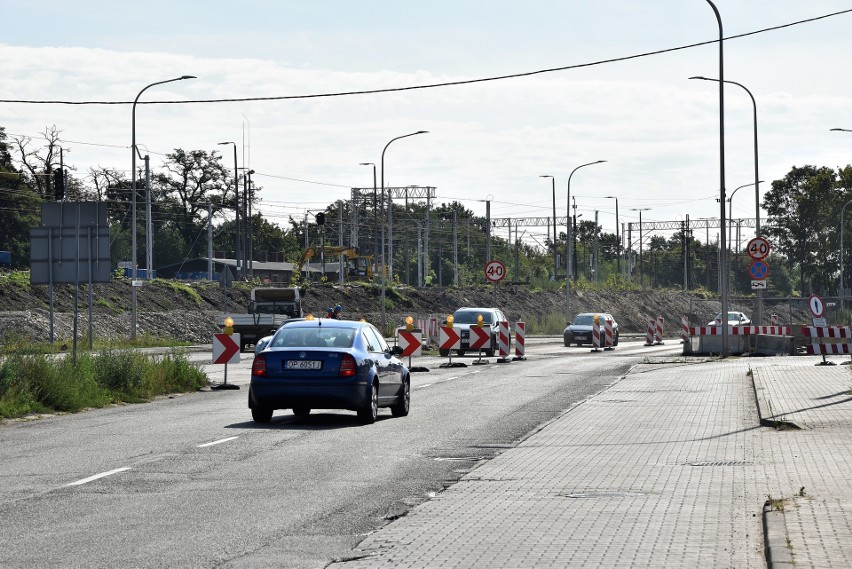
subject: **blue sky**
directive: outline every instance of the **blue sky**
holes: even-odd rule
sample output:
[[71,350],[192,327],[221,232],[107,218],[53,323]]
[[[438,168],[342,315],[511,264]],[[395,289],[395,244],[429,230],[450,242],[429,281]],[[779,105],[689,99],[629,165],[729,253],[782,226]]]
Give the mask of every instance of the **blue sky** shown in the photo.
[[[240,144],[239,166],[248,161],[262,190],[260,209],[275,222],[350,196],[349,188],[372,186],[372,171],[359,162],[380,162],[383,146],[394,137],[423,129],[430,133],[395,142],[385,155],[386,184],[437,187],[438,202],[460,201],[482,216],[489,198],[493,217],[540,217],[552,214],[552,184],[539,175],[556,176],[557,215],[565,215],[567,175],[578,165],[597,160],[608,161],[576,172],[570,189],[585,220],[596,215],[606,231],[615,232],[615,196],[619,197],[620,223],[637,221],[640,206],[645,221],[719,216],[718,89],[715,83],[687,80],[691,75],[718,76],[718,46],[708,45],[657,55],[506,80],[443,88],[332,98],[181,105],[145,105],[137,108],[137,141],[151,152],[153,168],[175,147],[223,151],[229,168],[231,152],[215,143],[230,139]],[[421,85],[580,65],[714,40],[719,34],[712,10],[706,0],[616,1],[291,1],[77,2],[0,0],[5,32],[0,40],[0,100],[130,100],[149,83],[190,73],[199,79],[152,87],[142,98],[148,101],[300,95]],[[793,165],[842,166],[852,162],[852,133],[828,132],[832,127],[852,128],[852,12],[725,42],[725,78],[745,84],[757,99],[761,179],[768,183],[785,175]],[[35,136],[55,124],[69,150],[66,158],[82,177],[91,166],[130,170],[130,107],[0,103],[0,123],[10,135]],[[852,0],[716,1],[727,37],[852,9]],[[726,91],[726,185],[728,191],[753,181],[753,107],[745,91],[731,85]],[[733,217],[754,217],[754,193],[743,189],[733,202]],[[548,228],[529,230],[541,242]]]

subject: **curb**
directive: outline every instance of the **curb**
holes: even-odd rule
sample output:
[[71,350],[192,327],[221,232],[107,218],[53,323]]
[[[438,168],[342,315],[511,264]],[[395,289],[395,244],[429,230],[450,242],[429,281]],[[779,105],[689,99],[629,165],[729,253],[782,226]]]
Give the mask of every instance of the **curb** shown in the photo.
[[794,567],[794,562],[791,550],[788,546],[788,535],[783,511],[779,510],[772,510],[769,500],[764,504],[763,511],[764,539],[765,543],[765,555],[767,564],[770,569],[790,567]]
[[757,410],[759,417],[759,422],[761,426],[779,429],[789,429],[800,430],[803,428],[795,423],[790,421],[774,419],[771,411],[771,407],[768,400],[764,398],[765,391],[762,383],[759,377],[759,370],[752,368],[751,373],[752,384],[754,391],[757,404]]
[[[784,513],[782,510],[773,510],[769,501],[765,501],[762,512],[763,518],[765,556],[769,569],[793,567],[794,563],[791,550],[788,546],[789,541]],[[800,428],[793,423],[771,419],[770,407],[768,401],[764,399],[765,390],[759,378],[759,370],[752,370],[751,378],[756,400],[758,413],[761,426],[776,428]]]

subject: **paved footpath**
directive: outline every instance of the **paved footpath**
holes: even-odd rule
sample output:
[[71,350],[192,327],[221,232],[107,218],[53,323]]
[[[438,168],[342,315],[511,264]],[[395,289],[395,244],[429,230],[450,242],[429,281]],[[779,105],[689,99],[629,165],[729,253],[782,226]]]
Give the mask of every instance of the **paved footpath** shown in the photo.
[[852,567],[852,371],[848,365],[815,366],[820,357],[729,358],[723,362],[674,358],[668,362],[640,364],[607,389],[571,409],[507,451],[475,468],[455,485],[364,539],[350,559],[330,565],[339,569],[377,568],[720,567],[811,567]]

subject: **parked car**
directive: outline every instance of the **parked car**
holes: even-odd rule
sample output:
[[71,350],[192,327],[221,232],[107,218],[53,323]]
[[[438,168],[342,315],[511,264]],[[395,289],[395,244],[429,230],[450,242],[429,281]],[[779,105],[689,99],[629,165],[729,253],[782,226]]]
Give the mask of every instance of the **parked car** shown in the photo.
[[593,344],[593,327],[595,315],[599,317],[601,340],[601,346],[604,346],[605,320],[612,320],[613,342],[613,346],[618,345],[619,341],[619,331],[618,324],[612,315],[608,313],[579,313],[574,319],[563,331],[563,335],[564,345],[567,347],[574,343],[580,346],[584,344]]
[[345,409],[355,411],[364,424],[375,423],[379,407],[389,407],[394,417],[406,416],[409,412],[410,398],[410,377],[408,369],[398,357],[403,349],[399,346],[389,347],[379,331],[371,324],[361,321],[318,319],[290,323],[280,328],[264,350],[256,355],[252,366],[248,403],[254,422],[265,423],[270,421],[275,410],[289,408],[297,415],[307,415],[314,409]]
[[[470,327],[478,325],[478,318],[481,314],[483,325],[491,326],[491,341],[488,347],[482,349],[485,357],[492,357],[499,352],[498,339],[498,323],[509,320],[499,308],[488,308],[464,307],[455,311],[453,315],[453,326],[457,331],[460,337],[460,348],[455,352],[462,357],[470,348]],[[438,351],[443,358],[449,355],[449,350],[442,349]]]
[[[267,346],[274,336],[274,334],[263,337],[256,342],[255,349],[255,354],[259,353]],[[294,322],[303,321],[306,319],[304,318],[292,318],[285,321],[279,328],[280,328]]]
[[[728,311],[728,326],[736,325],[749,326],[751,325],[751,321],[744,313],[740,312]],[[707,324],[709,326],[720,326],[722,323],[722,312],[716,315],[715,319]]]

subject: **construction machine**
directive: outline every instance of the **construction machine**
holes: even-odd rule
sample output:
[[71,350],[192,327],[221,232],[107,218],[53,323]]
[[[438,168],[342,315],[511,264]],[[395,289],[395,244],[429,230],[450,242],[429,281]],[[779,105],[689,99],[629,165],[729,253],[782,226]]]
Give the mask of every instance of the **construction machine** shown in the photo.
[[310,247],[305,249],[297,265],[295,273],[299,274],[310,260],[321,252],[325,256],[326,262],[335,262],[337,257],[342,255],[344,258],[344,279],[366,281],[372,280],[374,275],[373,268],[373,256],[369,255],[360,255],[357,248],[348,247],[323,246],[325,247]]

